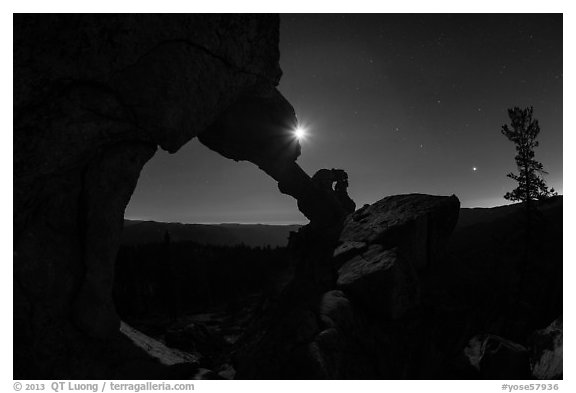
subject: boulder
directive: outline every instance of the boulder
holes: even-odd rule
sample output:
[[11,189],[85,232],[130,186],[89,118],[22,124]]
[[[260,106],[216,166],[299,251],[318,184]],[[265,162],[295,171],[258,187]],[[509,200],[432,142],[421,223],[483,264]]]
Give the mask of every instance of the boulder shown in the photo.
[[156,359],[161,363],[168,366],[183,363],[192,363],[197,365],[199,362],[199,355],[193,351],[182,351],[178,349],[170,348],[159,341],[148,336],[124,322],[121,322],[120,332],[127,337],[137,346],[143,349],[152,357]]
[[324,294],[321,299],[319,307],[319,315],[321,320],[326,328],[337,328],[346,330],[350,329],[354,321],[354,316],[351,304],[342,291],[337,290],[333,290]]
[[[120,325],[119,336],[113,339],[114,345],[110,343],[101,343],[105,350],[110,350],[114,352],[106,354],[113,359],[112,365],[114,369],[114,379],[124,378],[131,379],[190,379],[196,372],[199,366],[199,354],[186,352],[170,348],[159,341],[145,334],[122,321]],[[85,372],[86,364],[79,363],[75,364],[79,370],[78,377],[82,376]],[[102,375],[99,379],[103,379],[109,372],[103,367],[105,364],[100,363]],[[77,359],[81,362],[86,360]],[[97,362],[93,367],[99,364]]]
[[339,240],[339,245],[333,253],[334,264],[338,270],[337,287],[356,300],[372,313],[388,319],[397,319],[403,316],[410,310],[419,305],[420,293],[419,275],[426,269],[439,263],[444,255],[446,242],[457,221],[459,210],[459,200],[454,196],[448,197],[417,194],[389,196],[371,205],[367,205],[349,216],[345,221]]
[[350,259],[338,271],[337,287],[367,307],[373,313],[387,318],[396,319],[402,316],[412,308],[419,304],[419,285],[418,278],[410,263],[401,256],[397,247],[387,250],[379,245],[371,245],[365,252]]
[[561,316],[544,329],[536,331],[533,338],[533,346],[530,361],[533,376],[538,379],[550,380],[553,379],[562,379],[563,375],[563,321]]
[[417,270],[421,270],[440,259],[447,240],[455,226],[458,219],[460,204],[458,198],[453,195],[449,197],[420,194],[408,194],[387,197],[371,205],[364,206],[346,219],[340,238],[341,244],[337,250],[350,248],[362,250],[361,244],[380,244],[386,249],[398,246],[401,252]]
[[527,348],[511,341],[495,335],[487,334],[483,334],[472,337],[464,351],[466,357],[470,365],[474,367],[480,374],[483,379],[529,379],[530,375],[529,352]]
[[327,379],[339,379],[343,365],[343,355],[344,342],[338,330],[334,328],[329,328],[319,333],[314,340],[308,347],[310,359],[312,360],[312,367],[318,375],[318,378]]

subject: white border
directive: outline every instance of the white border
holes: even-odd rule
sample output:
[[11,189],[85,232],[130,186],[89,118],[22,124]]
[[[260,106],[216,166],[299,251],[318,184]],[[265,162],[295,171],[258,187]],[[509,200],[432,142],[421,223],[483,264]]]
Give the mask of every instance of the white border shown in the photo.
[[[564,13],[564,108],[574,108],[574,73],[576,69],[574,59],[574,36],[576,22],[573,1],[502,1],[488,0],[469,2],[458,0],[443,0],[399,2],[376,2],[372,0],[357,0],[350,2],[291,0],[286,2],[256,1],[243,0],[210,2],[189,0],[173,1],[123,1],[101,0],[89,2],[53,0],[45,1],[18,1],[11,0],[2,2],[1,39],[4,53],[12,53],[12,12],[230,12],[304,12],[311,13],[334,12],[396,12],[419,13],[459,12]],[[197,381],[197,391],[224,391],[269,392],[292,392],[297,389],[326,389],[345,392],[356,390],[365,391],[404,391],[413,389],[417,391],[470,392],[500,392],[502,382],[496,381],[285,381],[240,381],[228,382],[208,381]],[[12,241],[12,228],[9,215],[4,213],[2,223],[3,259],[1,291],[3,323],[0,329],[4,344],[0,371],[2,391],[13,391],[12,370],[12,323],[8,321],[12,312],[12,265],[10,261]],[[565,132],[563,144],[565,163],[563,187],[566,209],[564,215],[564,278],[564,302],[574,298],[572,279],[576,261],[573,245],[575,232],[572,228],[576,222],[573,207],[573,181],[574,157],[567,147],[574,146],[574,132]],[[0,157],[3,163],[0,167],[2,178],[12,180],[9,186],[13,187],[13,167],[12,133],[7,131],[12,129],[12,59],[7,56],[2,56],[2,120],[5,124],[4,132],[0,133],[5,151]],[[572,379],[574,346],[572,337],[574,321],[572,307],[565,307],[564,325],[569,332],[564,339],[564,350],[567,354],[564,359],[564,381],[558,381],[561,391],[576,391]],[[13,191],[1,193],[3,212],[13,211]],[[564,109],[564,125],[573,126],[567,119]]]

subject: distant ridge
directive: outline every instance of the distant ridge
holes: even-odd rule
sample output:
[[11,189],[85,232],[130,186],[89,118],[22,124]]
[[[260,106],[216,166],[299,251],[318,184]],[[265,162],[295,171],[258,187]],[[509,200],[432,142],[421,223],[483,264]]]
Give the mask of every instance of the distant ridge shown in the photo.
[[[283,247],[287,245],[289,233],[297,230],[303,225],[238,224],[234,223],[216,224],[189,224],[134,220],[125,220],[122,238],[122,244],[131,245],[163,242],[165,233],[169,232],[172,241],[193,241],[201,244],[231,246],[242,244],[253,247],[269,246],[274,247],[279,246]],[[479,225],[488,225],[501,220],[505,220],[516,215],[523,208],[520,203],[489,208],[461,208],[458,222],[455,230],[455,234],[462,230]],[[542,202],[538,202],[541,211],[562,207],[562,196],[558,196]]]
[[[456,230],[462,229],[477,224],[487,224],[514,214],[520,211],[524,207],[522,203],[517,203],[513,204],[487,208],[461,208]],[[562,194],[536,203],[540,211],[545,211],[562,206],[563,200]]]
[[302,225],[277,225],[255,224],[193,224],[169,223],[150,221],[125,220],[122,238],[122,244],[131,245],[162,242],[167,231],[170,235],[171,241],[193,241],[201,244],[229,246],[243,244],[253,247],[269,246],[274,247],[279,246],[283,247],[287,245],[290,232],[298,230]]

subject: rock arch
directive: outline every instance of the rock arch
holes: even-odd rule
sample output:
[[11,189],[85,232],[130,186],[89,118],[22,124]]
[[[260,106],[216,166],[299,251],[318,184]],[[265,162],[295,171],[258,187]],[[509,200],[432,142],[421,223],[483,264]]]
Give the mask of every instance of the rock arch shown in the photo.
[[113,265],[121,231],[124,210],[135,187],[141,169],[159,147],[173,153],[197,135],[204,144],[230,159],[251,161],[279,182],[280,190],[296,198],[303,213],[314,222],[331,222],[343,218],[337,202],[319,203],[309,176],[295,163],[301,149],[288,131],[296,122],[294,110],[275,88],[280,78],[277,16],[159,15],[15,15],[14,22],[14,329],[15,378],[124,378],[164,372],[143,357],[117,334],[120,322],[112,303]]
[[213,150],[230,159],[251,161],[278,182],[279,191],[294,197],[300,210],[311,222],[289,240],[298,261],[294,278],[281,299],[244,335],[235,355],[239,378],[406,378],[408,362],[419,351],[407,344],[426,327],[426,320],[410,333],[406,343],[394,344],[405,332],[403,318],[419,305],[419,279],[422,269],[435,265],[458,216],[459,202],[456,197],[435,197],[417,194],[389,197],[349,215],[356,207],[346,193],[347,175],[337,170],[323,171],[313,180],[296,163],[301,149],[289,131],[297,124],[293,108],[275,88],[281,76],[278,45],[279,17],[268,15],[14,15],[14,379],[189,379],[192,371],[186,364],[167,367],[154,361],[119,332],[120,322],[112,301],[113,267],[126,207],[143,166],[159,147],[173,153],[194,137]]

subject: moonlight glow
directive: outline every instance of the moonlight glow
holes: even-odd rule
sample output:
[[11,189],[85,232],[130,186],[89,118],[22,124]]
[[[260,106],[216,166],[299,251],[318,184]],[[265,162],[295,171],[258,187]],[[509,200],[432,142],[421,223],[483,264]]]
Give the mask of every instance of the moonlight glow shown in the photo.
[[297,127],[293,132],[294,135],[297,139],[301,141],[301,140],[305,139],[306,135],[306,131],[305,129],[301,127]]

